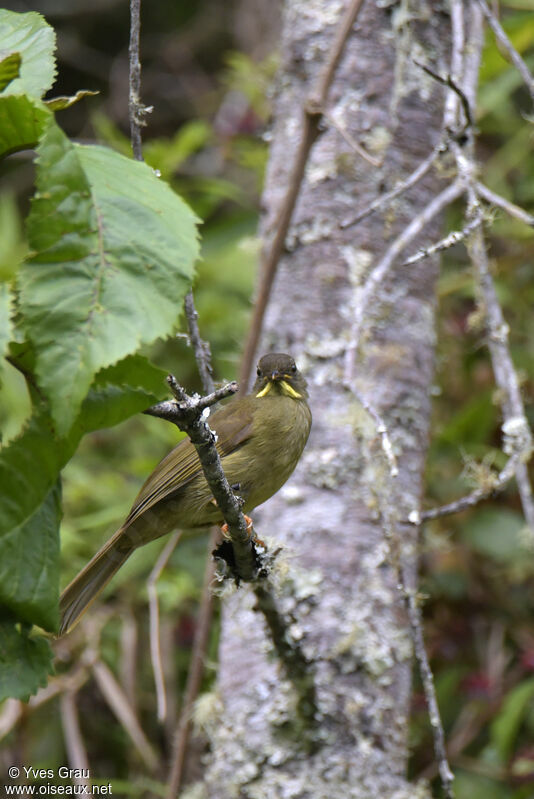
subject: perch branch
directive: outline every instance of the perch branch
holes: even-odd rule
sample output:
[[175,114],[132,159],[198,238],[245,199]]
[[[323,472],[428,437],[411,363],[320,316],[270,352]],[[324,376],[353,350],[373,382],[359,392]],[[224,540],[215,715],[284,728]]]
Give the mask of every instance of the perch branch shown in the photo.
[[233,492],[223,471],[216,445],[216,434],[210,430],[202,411],[227,396],[236,392],[238,387],[236,383],[231,383],[205,397],[189,397],[173,376],[169,375],[167,379],[176,400],[162,402],[146,410],[146,414],[163,418],[174,423],[188,435],[196,450],[203,471],[212,493],[228,526],[234,552],[237,572],[240,578],[247,582],[253,580],[256,573],[251,536],[247,529],[247,524],[241,510],[241,501]]

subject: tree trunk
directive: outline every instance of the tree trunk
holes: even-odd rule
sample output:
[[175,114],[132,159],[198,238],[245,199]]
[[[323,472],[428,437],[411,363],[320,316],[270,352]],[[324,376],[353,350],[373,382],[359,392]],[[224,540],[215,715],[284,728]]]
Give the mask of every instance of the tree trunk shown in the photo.
[[[261,351],[286,351],[293,354],[308,380],[313,416],[312,435],[299,467],[287,487],[255,514],[255,526],[262,539],[272,537],[284,547],[276,570],[281,608],[292,617],[291,635],[301,643],[315,678],[320,714],[314,752],[306,751],[288,730],[295,711],[293,689],[273,656],[261,616],[253,612],[254,594],[245,586],[225,602],[218,683],[222,711],[213,726],[213,751],[207,778],[210,799],[350,798],[426,796],[426,787],[409,785],[405,778],[412,661],[411,639],[383,524],[383,507],[393,508],[398,520],[419,506],[428,433],[433,362],[436,265],[430,258],[411,267],[396,263],[367,307],[356,368],[358,389],[385,419],[398,461],[399,477],[391,479],[374,425],[342,380],[360,286],[391,242],[436,194],[438,178],[431,174],[385,209],[354,227],[342,228],[339,223],[411,173],[438,141],[442,116],[442,88],[413,63],[413,58],[435,66],[444,52],[449,26],[439,3],[366,3],[347,43],[329,94],[329,115],[384,164],[372,167],[351,149],[339,132],[327,122],[313,149],[267,312]],[[302,105],[321,68],[345,4],[336,0],[287,0],[281,45],[282,63],[264,205],[263,236],[269,238],[286,187],[299,135]],[[407,526],[401,528],[403,561],[412,576],[416,567],[415,534]],[[436,221],[425,232],[426,243],[440,237]]]

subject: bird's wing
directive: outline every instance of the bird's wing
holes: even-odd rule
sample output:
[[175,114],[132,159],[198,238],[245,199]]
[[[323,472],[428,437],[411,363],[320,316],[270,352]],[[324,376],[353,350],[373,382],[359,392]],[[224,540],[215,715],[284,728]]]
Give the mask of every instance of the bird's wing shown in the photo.
[[[183,486],[200,473],[201,468],[196,449],[187,437],[179,443],[156,467],[142,487],[123,526],[128,526],[151,507]],[[252,433],[252,410],[238,400],[234,400],[231,406],[224,407],[212,415],[209,424],[217,436],[216,447],[220,457],[223,458],[243,445]],[[224,422],[218,430],[218,421],[224,416]]]

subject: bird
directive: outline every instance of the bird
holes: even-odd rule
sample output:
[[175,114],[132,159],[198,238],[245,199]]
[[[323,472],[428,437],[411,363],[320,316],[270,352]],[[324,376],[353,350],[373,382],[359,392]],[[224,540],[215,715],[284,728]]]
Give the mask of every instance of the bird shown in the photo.
[[[301,456],[309,436],[312,421],[306,382],[290,355],[283,353],[268,353],[259,359],[256,380],[250,394],[234,397],[209,417],[210,427],[215,434],[216,446],[226,478],[243,502],[243,512],[248,513],[274,495],[292,474]],[[165,456],[143,484],[123,524],[70,583],[61,594],[59,635],[63,635],[72,629],[85,611],[124,563],[137,548],[174,530],[194,530],[225,522],[206,480],[195,448],[189,438],[185,438]]]

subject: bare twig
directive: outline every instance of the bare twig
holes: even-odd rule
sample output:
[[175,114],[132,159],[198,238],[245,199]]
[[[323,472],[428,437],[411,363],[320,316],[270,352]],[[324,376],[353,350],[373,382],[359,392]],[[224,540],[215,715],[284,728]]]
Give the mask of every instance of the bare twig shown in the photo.
[[374,407],[359,391],[354,381],[347,381],[346,386],[369,414],[374,421],[376,432],[380,437],[382,449],[388,465],[390,475],[393,479],[398,476],[398,467],[392,444],[387,427],[383,418]]
[[342,52],[364,0],[351,0],[339,24],[325,63],[302,111],[302,133],[290,176],[286,193],[281,205],[273,228],[275,232],[270,242],[264,246],[261,258],[260,283],[248,335],[243,354],[240,372],[241,391],[245,393],[261,331],[264,316],[279,260],[281,256],[296,202],[304,176],[306,165],[313,145],[319,134],[319,124],[326,105],[327,95]]
[[436,696],[433,676],[424,642],[422,615],[416,594],[412,591],[406,591],[406,605],[409,618],[416,657],[427,703],[434,744],[434,752],[438,765],[444,796],[448,799],[453,799],[454,795],[452,785],[454,778],[447,758],[444,732]]
[[152,746],[146,737],[139,721],[124,692],[107,665],[98,659],[92,666],[92,670],[95,680],[107,703],[131,739],[144,762],[151,772],[155,772],[158,766],[158,758]]
[[351,148],[361,157],[373,166],[380,167],[382,163],[380,160],[374,157],[365,150],[351,135],[341,123],[337,121],[333,115],[329,111],[323,110],[323,118],[327,120],[330,125],[336,130]]
[[453,231],[439,241],[434,244],[419,250],[403,262],[403,265],[411,265],[432,255],[450,248],[466,239],[476,228],[482,224],[482,214],[478,216],[466,224],[462,230],[458,231]]
[[340,228],[347,228],[360,222],[376,211],[380,210],[398,196],[406,191],[417,183],[432,167],[440,155],[446,152],[448,145],[446,139],[440,141],[425,160],[404,180],[398,182],[392,190],[377,198],[365,208],[358,212],[355,216],[346,218],[340,222]]
[[218,531],[214,530],[209,539],[201,602],[199,610],[193,646],[182,708],[174,739],[171,770],[167,790],[167,799],[174,799],[179,794],[183,777],[183,770],[190,734],[192,710],[200,689],[204,672],[205,660],[213,614],[213,596],[211,589],[214,573],[214,563],[211,555],[218,536]]
[[490,480],[485,479],[485,485],[477,488],[469,494],[459,499],[445,505],[430,509],[422,512],[414,511],[408,516],[408,522],[415,525],[419,525],[423,521],[433,520],[442,516],[454,514],[475,506],[480,502],[493,496],[503,490],[514,476],[521,455],[517,452],[511,456],[504,467],[498,474],[494,474]]
[[80,774],[89,773],[90,767],[88,757],[79,723],[79,718],[78,709],[76,703],[76,693],[72,691],[66,691],[61,694],[60,703],[60,711],[64,742],[70,767],[75,770],[73,781],[78,785],[85,786],[90,786],[90,779],[83,776],[77,776],[76,773]]
[[534,215],[530,214],[523,209],[490,189],[482,183],[477,181],[475,187],[477,194],[489,203],[502,209],[512,217],[515,218],[529,226],[534,227]]
[[501,46],[507,53],[511,61],[521,76],[531,96],[534,103],[534,78],[521,56],[513,46],[497,18],[487,4],[485,0],[477,0],[482,11],[497,40]]
[[[501,402],[504,420],[503,431],[513,430],[522,453],[516,468],[516,478],[524,514],[529,529],[534,539],[534,504],[530,480],[525,462],[532,453],[532,436],[525,413],[518,377],[513,364],[508,343],[509,329],[500,306],[490,269],[482,230],[478,226],[469,238],[468,251],[473,265],[485,311],[488,334],[488,343],[495,379],[502,398]],[[470,48],[466,51],[464,63],[463,90],[472,105],[475,99],[479,68],[483,43],[482,3],[470,5],[470,27],[469,34]],[[472,220],[481,213],[476,178],[474,144],[471,136],[464,148],[454,147],[458,171],[467,189],[467,221]]]
[[157,706],[157,718],[160,723],[166,720],[166,705],[165,686],[161,661],[161,657],[159,633],[159,609],[157,591],[157,582],[171,555],[182,533],[176,531],[166,543],[159,556],[148,578],[147,587],[149,602],[150,636],[150,653],[156,688]]
[[191,289],[186,296],[184,303],[185,311],[189,329],[190,340],[194,350],[197,366],[202,383],[204,392],[208,394],[214,391],[213,371],[211,364],[211,351],[208,343],[201,338],[198,325],[198,315],[194,303],[193,293]]
[[142,150],[141,127],[144,123],[141,115],[143,107],[140,102],[141,68],[139,57],[140,11],[141,0],[130,0],[130,32],[129,55],[129,109],[130,131],[133,154],[136,160],[143,160]]
[[410,223],[391,244],[383,257],[367,278],[359,293],[351,333],[351,339],[347,347],[345,363],[345,381],[351,385],[355,366],[356,354],[358,347],[364,315],[369,306],[371,298],[399,255],[432,219],[463,192],[463,184],[459,181],[455,181],[434,198]]
[[137,667],[137,624],[134,615],[130,608],[121,616],[121,636],[120,659],[120,671],[121,683],[132,706],[135,710],[137,703],[136,687]]

